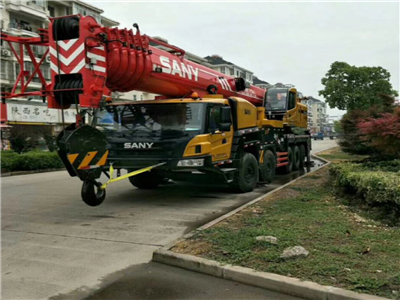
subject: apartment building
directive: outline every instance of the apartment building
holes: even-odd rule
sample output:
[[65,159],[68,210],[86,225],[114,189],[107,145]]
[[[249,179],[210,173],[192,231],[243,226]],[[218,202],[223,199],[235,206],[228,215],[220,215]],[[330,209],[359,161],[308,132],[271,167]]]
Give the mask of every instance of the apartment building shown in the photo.
[[[14,36],[27,37],[38,37],[37,30],[40,28],[47,28],[49,23],[49,17],[56,17],[74,14],[81,14],[85,16],[91,15],[100,23],[105,26],[118,26],[119,22],[110,19],[102,16],[103,10],[79,0],[67,1],[21,0],[1,0],[0,4],[1,16],[1,31]],[[10,124],[51,124],[55,125],[61,122],[61,113],[57,110],[47,109],[46,103],[43,103],[41,98],[33,96],[27,99],[25,98],[7,100],[7,122]],[[11,92],[20,70],[20,66],[12,52],[7,42],[1,44],[1,73],[0,78],[1,92]],[[24,49],[24,68],[27,72],[28,77],[33,73],[34,68],[33,63]],[[46,58],[41,68],[41,70],[46,80],[51,80],[49,57]],[[37,74],[29,85],[27,91],[33,91],[41,89],[41,83]],[[33,46],[32,49],[37,60],[41,59],[45,53],[47,47],[37,46]],[[75,109],[66,110],[65,118],[67,122],[74,122],[75,116]],[[19,55],[20,54],[17,45],[13,45]]]
[[309,96],[307,101],[302,102],[307,105],[308,109],[308,121],[309,129],[311,129],[314,133],[317,132],[324,132],[329,131],[328,127],[328,117],[326,109],[327,109],[326,103],[322,101],[311,96]]

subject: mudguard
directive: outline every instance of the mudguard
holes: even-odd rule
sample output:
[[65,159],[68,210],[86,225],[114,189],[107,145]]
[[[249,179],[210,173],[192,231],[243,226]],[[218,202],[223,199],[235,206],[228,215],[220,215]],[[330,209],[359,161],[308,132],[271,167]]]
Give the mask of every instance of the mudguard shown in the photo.
[[93,127],[88,125],[84,125],[77,128],[75,122],[67,127],[58,135],[56,142],[59,148],[58,152],[59,156],[63,162],[71,176],[77,176],[82,180],[93,180],[100,177],[102,169],[101,167],[105,165],[107,161],[109,151],[107,148],[108,144],[105,135],[101,132]]

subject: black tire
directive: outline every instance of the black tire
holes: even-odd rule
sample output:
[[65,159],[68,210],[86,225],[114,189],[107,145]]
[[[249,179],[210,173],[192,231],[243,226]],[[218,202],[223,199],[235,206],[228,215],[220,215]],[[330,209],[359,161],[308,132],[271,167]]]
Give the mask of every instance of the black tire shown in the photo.
[[300,151],[298,146],[296,145],[294,145],[293,148],[293,170],[299,170],[300,166]]
[[235,173],[233,182],[230,185],[235,191],[243,193],[253,191],[256,186],[259,176],[258,163],[255,157],[250,153],[245,153],[242,159],[240,169]]
[[88,205],[91,206],[97,206],[101,204],[104,200],[106,195],[106,193],[105,189],[100,189],[96,184],[94,181],[84,181],[82,186],[81,193],[82,200]]
[[129,178],[130,183],[134,186],[140,189],[153,189],[157,188],[160,183],[161,183],[163,178],[157,174],[153,172],[145,172],[138,175],[130,177]]
[[306,163],[305,165],[305,160],[306,154],[305,147],[304,145],[300,145],[299,147],[300,157],[300,164],[299,166],[301,169],[305,167]]
[[275,176],[276,170],[276,158],[272,151],[267,149],[264,153],[263,164],[260,165],[260,179],[261,181],[265,181],[270,184],[273,180]]
[[293,168],[293,151],[291,147],[288,147],[288,160],[289,164],[287,164],[287,165],[283,167],[285,175],[286,174],[288,174],[292,172]]

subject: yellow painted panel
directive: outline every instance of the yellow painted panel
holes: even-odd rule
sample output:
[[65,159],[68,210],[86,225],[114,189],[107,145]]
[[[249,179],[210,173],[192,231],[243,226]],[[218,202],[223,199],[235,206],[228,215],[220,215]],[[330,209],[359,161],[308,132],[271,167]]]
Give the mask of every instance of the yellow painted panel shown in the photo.
[[79,153],[75,154],[68,154],[68,160],[69,160],[72,165],[76,159],[79,155]]
[[107,158],[109,153],[109,151],[108,149],[99,161],[98,161],[96,165],[101,166],[105,165],[106,163]]

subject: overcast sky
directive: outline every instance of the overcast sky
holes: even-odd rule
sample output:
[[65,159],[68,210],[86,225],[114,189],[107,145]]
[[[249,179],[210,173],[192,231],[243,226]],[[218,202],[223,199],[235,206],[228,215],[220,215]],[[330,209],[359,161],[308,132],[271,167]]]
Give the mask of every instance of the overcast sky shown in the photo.
[[[399,2],[291,2],[224,2],[220,3],[200,2],[184,2],[176,3],[164,1],[160,3],[148,2],[116,2],[86,1],[104,10],[104,16],[120,22],[120,27],[131,28],[133,23],[138,23],[142,32],[151,36],[160,36],[189,52],[203,57],[208,55],[217,54],[227,60],[254,72],[259,78],[270,83],[280,82],[293,84],[306,95],[310,95],[323,100],[318,94],[318,90],[322,89],[321,79],[334,61],[343,61],[355,66],[382,66],[392,74],[391,82],[395,90],[399,90]],[[331,115],[344,114],[335,109],[329,109],[327,113]]]

